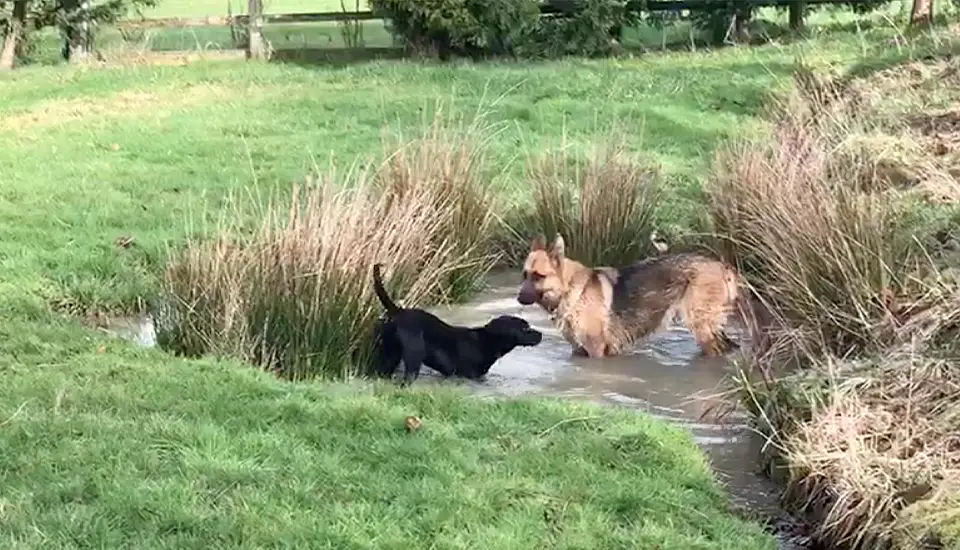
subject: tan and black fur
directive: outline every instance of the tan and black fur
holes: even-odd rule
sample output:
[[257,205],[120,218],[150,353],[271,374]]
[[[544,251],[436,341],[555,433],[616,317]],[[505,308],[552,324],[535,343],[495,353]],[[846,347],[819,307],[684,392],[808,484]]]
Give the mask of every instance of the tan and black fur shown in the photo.
[[742,315],[742,295],[737,272],[726,263],[695,253],[667,253],[618,268],[605,267],[591,268],[565,256],[563,237],[558,235],[549,248],[543,236],[534,239],[523,269],[523,280],[517,299],[523,305],[538,304],[549,312],[576,354],[597,357],[618,355],[628,350],[635,342],[663,329],[678,315],[693,334],[705,355],[723,355],[735,346],[722,329],[732,314]]

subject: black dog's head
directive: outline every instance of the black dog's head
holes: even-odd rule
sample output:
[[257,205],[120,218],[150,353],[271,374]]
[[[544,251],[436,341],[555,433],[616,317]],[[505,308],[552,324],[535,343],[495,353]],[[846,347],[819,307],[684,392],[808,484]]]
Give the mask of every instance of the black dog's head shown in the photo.
[[508,315],[504,315],[495,318],[488,322],[484,327],[485,331],[495,337],[500,341],[507,352],[517,346],[537,346],[542,340],[542,333],[537,330],[532,328],[527,321],[519,317]]

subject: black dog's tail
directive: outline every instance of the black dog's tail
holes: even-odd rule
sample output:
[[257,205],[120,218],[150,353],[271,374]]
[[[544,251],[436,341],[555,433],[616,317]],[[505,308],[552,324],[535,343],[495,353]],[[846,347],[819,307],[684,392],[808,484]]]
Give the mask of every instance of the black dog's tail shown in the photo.
[[382,305],[384,306],[389,316],[393,316],[402,311],[400,307],[395,304],[387,293],[383,285],[381,271],[382,264],[376,263],[373,268],[374,289],[377,296]]

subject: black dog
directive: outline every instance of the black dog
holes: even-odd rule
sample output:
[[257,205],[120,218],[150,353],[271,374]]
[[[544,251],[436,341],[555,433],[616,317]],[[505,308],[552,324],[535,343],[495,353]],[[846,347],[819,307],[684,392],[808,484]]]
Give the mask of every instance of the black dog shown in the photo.
[[542,334],[521,318],[507,315],[497,317],[481,327],[471,328],[452,326],[424,310],[400,308],[391,300],[383,286],[381,275],[381,264],[376,264],[373,271],[374,289],[380,301],[386,310],[387,318],[379,324],[379,343],[377,353],[377,372],[384,376],[391,376],[402,359],[405,368],[404,383],[410,383],[419,376],[420,367],[424,364],[446,376],[456,375],[472,379],[478,379],[485,376],[495,362],[518,346],[536,346],[542,341]]

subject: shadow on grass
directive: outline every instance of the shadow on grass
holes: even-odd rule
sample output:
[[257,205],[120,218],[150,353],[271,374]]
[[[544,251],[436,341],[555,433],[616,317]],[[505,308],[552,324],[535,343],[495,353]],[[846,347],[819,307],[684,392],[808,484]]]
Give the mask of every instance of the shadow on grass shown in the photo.
[[403,48],[397,47],[330,48],[318,47],[316,48],[296,48],[275,50],[271,57],[271,62],[297,65],[311,67],[340,68],[371,61],[384,60],[411,59],[416,58]]
[[954,38],[934,39],[927,35],[911,44],[900,48],[891,48],[882,54],[862,60],[848,69],[844,75],[845,79],[863,78],[875,73],[915,61],[931,61],[941,59],[948,59],[960,54],[960,40]]

